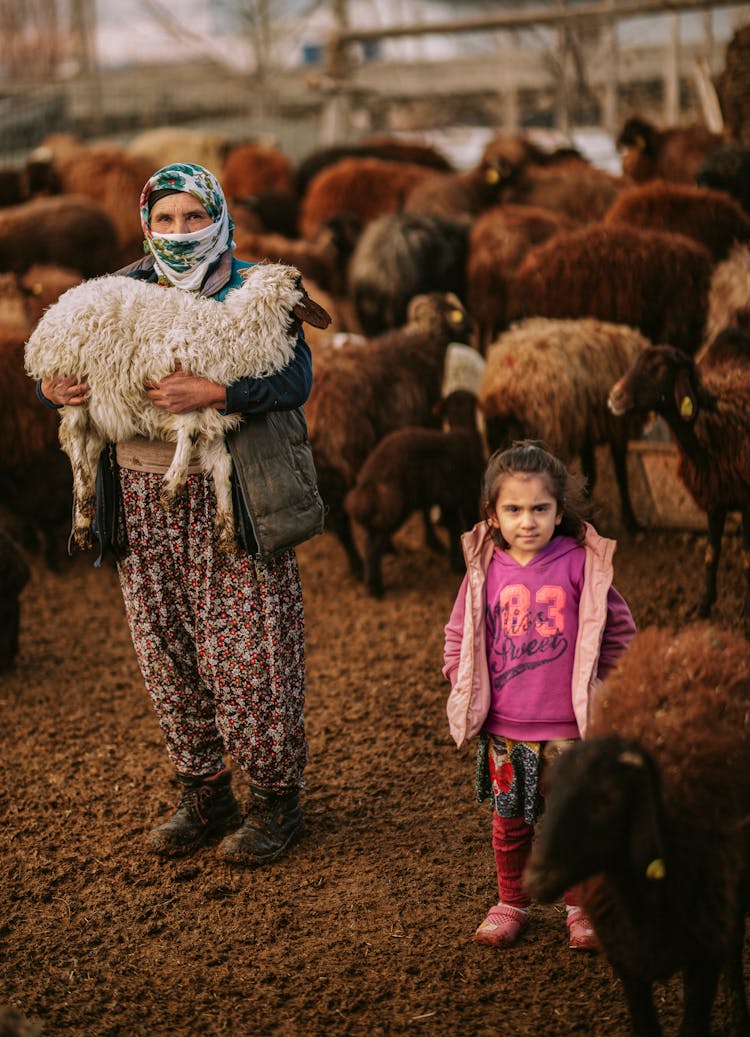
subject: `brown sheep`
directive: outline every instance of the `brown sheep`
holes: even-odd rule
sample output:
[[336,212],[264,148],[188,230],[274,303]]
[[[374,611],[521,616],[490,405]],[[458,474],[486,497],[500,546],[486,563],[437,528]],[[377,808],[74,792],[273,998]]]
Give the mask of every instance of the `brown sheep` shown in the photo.
[[322,228],[315,242],[272,233],[255,233],[237,228],[234,237],[237,258],[252,262],[267,260],[295,266],[305,278],[313,280],[327,291],[339,296],[347,295],[347,274],[349,260],[359,236],[359,228],[344,218],[335,218]]
[[508,326],[508,288],[513,274],[529,249],[561,231],[572,228],[571,222],[564,216],[543,208],[508,204],[491,208],[476,218],[469,232],[468,247],[466,301],[477,330],[477,337],[480,348],[485,349],[496,335]]
[[506,330],[489,348],[483,378],[478,393],[479,405],[485,419],[489,450],[507,447],[513,440],[528,438],[541,439],[567,462],[579,456],[590,495],[596,482],[595,446],[609,444],[619,488],[623,523],[629,531],[640,528],[630,500],[626,460],[628,441],[641,433],[646,420],[638,415],[626,422],[609,414],[607,399],[612,384],[650,343],[634,328],[591,319],[561,320],[530,318]]
[[704,247],[684,236],[661,231],[636,229],[618,224],[594,224],[573,231],[560,233],[530,250],[513,278],[509,314],[512,319],[530,316],[565,318],[593,317],[610,322],[630,324],[653,342],[667,342],[693,354],[698,347],[702,337],[712,265],[711,257]]
[[579,162],[542,169],[530,166],[516,183],[510,183],[502,192],[502,202],[542,207],[560,214],[579,225],[587,224],[600,219],[615,200],[623,185],[621,180],[606,172]]
[[323,226],[332,218],[344,215],[354,216],[362,227],[379,216],[401,210],[406,196],[414,185],[432,174],[431,169],[420,165],[394,162],[375,158],[347,158],[325,168],[313,178],[301,202],[300,219],[300,234],[309,240],[316,240]]
[[592,700],[588,737],[562,753],[546,775],[546,808],[525,875],[527,888],[534,897],[549,903],[580,882],[581,899],[606,955],[624,987],[634,1036],[655,1037],[662,1032],[654,1002],[652,985],[682,971],[684,990],[681,1034],[709,1035],[711,1011],[721,971],[726,975],[734,1033],[747,1033],[749,1023],[742,962],[750,857],[750,662],[743,637],[699,622],[674,633],[651,626],[637,635]]
[[327,527],[336,534],[346,552],[352,572],[361,576],[362,561],[352,538],[351,524],[343,506],[345,494],[354,485],[360,467],[371,450],[387,433],[407,425],[435,426],[434,406],[440,398],[444,359],[450,342],[467,342],[472,330],[469,316],[455,295],[430,292],[410,300],[406,325],[361,343],[327,347],[315,355],[313,388],[305,409],[321,495],[328,508]]
[[80,282],[82,278],[78,272],[67,268],[40,264],[34,264],[21,276],[11,272],[0,274],[0,328],[28,335],[32,330],[46,308],[58,299],[62,293]]
[[383,595],[382,557],[390,544],[391,538],[415,511],[423,513],[428,546],[440,548],[430,521],[430,508],[440,507],[442,524],[448,529],[451,566],[458,573],[464,568],[459,535],[479,521],[479,501],[485,457],[483,440],[477,426],[476,395],[464,390],[457,390],[443,399],[437,409],[445,430],[408,426],[389,433],[373,449],[360,469],[355,485],[344,498],[347,515],[365,529],[364,578],[368,592],[376,598]]
[[0,437],[0,468],[5,469],[24,465],[34,456],[47,453],[51,449],[59,451],[58,430],[58,415],[56,411],[41,405],[37,398],[34,384],[25,373],[24,358],[24,348],[28,331],[15,332],[0,328]]
[[670,127],[660,130],[647,120],[634,116],[626,120],[617,138],[617,148],[621,152],[623,174],[637,183],[656,178],[685,183],[694,184],[701,165],[707,155],[728,142],[723,134],[713,132],[700,125]]
[[745,633],[750,635],[750,471],[750,368],[739,365],[735,367],[698,368],[693,358],[681,351],[667,346],[651,346],[644,350],[629,370],[613,385],[609,397],[609,407],[615,415],[655,412],[663,417],[674,434],[679,454],[678,475],[698,506],[707,513],[709,544],[705,555],[704,588],[697,606],[697,616],[708,619],[717,594],[717,575],[726,516],[729,511],[739,510],[742,516],[745,589],[743,611]]
[[502,177],[497,167],[488,162],[481,162],[474,168],[464,172],[435,172],[414,185],[405,197],[403,208],[405,212],[426,213],[450,218],[473,217],[499,201],[502,188]]
[[542,149],[525,134],[503,132],[495,135],[488,140],[484,147],[479,164],[491,165],[498,169],[505,184],[514,184],[520,182],[526,175],[530,168],[571,167],[589,166],[587,160],[573,147],[564,147],[549,151]]
[[94,145],[73,150],[52,158],[54,183],[59,193],[89,198],[106,212],[115,227],[120,253],[119,266],[138,258],[142,251],[143,233],[140,222],[139,201],[143,186],[154,170],[146,159],[131,155],[123,149],[111,146]]
[[114,271],[119,264],[119,248],[116,230],[110,218],[98,204],[86,198],[65,195],[60,197],[40,198],[12,207],[0,210],[0,271],[13,271],[21,275],[36,263],[60,265],[79,271],[86,278]]
[[220,179],[225,196],[229,202],[245,198],[265,191],[290,192],[294,191],[295,175],[294,166],[289,158],[277,148],[261,142],[247,142],[230,148],[224,159]]
[[634,227],[681,233],[705,246],[716,262],[725,259],[734,244],[750,241],[750,215],[746,214],[739,203],[722,192],[703,187],[655,180],[623,191],[602,218],[605,224],[620,223]]
[[323,169],[336,163],[345,158],[373,158],[422,166],[442,171],[453,171],[453,165],[441,152],[429,145],[413,140],[385,135],[376,135],[352,144],[338,145],[317,149],[306,156],[298,165],[295,178],[296,191],[300,197],[304,196],[312,179]]

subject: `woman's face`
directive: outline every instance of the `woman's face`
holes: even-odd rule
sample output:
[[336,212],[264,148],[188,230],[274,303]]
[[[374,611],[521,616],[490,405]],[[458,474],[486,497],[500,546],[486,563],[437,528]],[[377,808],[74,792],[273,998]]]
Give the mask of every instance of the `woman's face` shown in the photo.
[[149,223],[150,230],[158,234],[186,234],[202,230],[213,222],[202,204],[192,195],[188,193],[176,193],[158,199],[151,208]]

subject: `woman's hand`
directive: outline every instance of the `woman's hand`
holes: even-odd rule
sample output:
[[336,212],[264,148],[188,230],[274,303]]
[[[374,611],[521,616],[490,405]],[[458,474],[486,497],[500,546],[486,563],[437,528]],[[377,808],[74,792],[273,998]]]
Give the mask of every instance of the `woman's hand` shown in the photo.
[[75,375],[69,376],[44,378],[41,382],[41,391],[44,397],[52,403],[58,406],[80,406],[86,402],[89,390],[89,384],[85,377],[81,380]]
[[156,406],[175,414],[179,414],[206,407],[212,407],[222,410],[226,407],[226,387],[208,379],[192,375],[178,368],[178,370],[159,381],[146,383],[146,392],[151,402]]

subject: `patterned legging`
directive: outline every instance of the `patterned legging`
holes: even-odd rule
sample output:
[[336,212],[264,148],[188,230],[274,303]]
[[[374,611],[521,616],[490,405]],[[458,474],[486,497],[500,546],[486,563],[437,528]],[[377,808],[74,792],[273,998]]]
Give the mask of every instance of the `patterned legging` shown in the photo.
[[308,752],[304,729],[305,659],[302,593],[296,555],[290,550],[265,563],[244,554],[228,555],[217,547],[214,532],[215,497],[209,476],[189,475],[186,492],[168,513],[158,503],[162,475],[124,470],[120,471],[130,552],[118,564],[127,617],[138,661],[166,743],[168,756],[178,772],[195,775],[212,774],[224,766],[224,754],[228,752],[254,785],[276,790],[302,787]]

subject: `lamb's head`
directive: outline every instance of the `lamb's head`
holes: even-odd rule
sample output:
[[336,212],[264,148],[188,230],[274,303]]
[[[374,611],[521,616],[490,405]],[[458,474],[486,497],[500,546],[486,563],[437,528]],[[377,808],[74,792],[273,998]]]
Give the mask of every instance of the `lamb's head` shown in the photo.
[[435,337],[446,341],[469,344],[473,328],[473,324],[469,315],[459,298],[455,294],[434,291],[412,297],[408,304],[406,326],[409,330],[417,333],[426,332]]
[[231,308],[236,304],[244,308],[247,304],[247,294],[257,304],[253,309],[253,314],[258,320],[267,322],[269,336],[281,324],[290,335],[295,335],[303,322],[324,330],[332,321],[327,311],[310,297],[304,287],[301,274],[295,267],[278,263],[259,263],[240,271],[244,283],[227,296],[227,303]]

